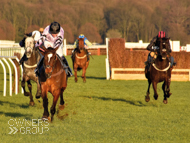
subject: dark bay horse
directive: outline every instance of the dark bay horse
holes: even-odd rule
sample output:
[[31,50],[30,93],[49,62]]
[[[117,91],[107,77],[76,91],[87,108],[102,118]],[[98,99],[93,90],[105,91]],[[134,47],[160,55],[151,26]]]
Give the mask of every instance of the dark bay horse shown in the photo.
[[157,83],[165,81],[164,82],[162,86],[162,88],[164,95],[164,99],[163,101],[166,105],[167,103],[167,98],[169,98],[171,94],[170,92],[171,74],[172,69],[170,65],[171,64],[169,58],[168,59],[169,43],[169,38],[163,38],[165,39],[159,38],[158,41],[158,46],[160,47],[158,53],[156,60],[155,58],[155,63],[154,63],[150,65],[150,69],[148,70],[146,66],[145,69],[145,75],[148,80],[148,84],[147,97],[146,95],[145,100],[147,103],[150,99],[149,95],[150,93],[149,91],[151,83],[152,83],[154,91],[154,97],[156,101],[158,97],[157,88]]
[[[21,83],[21,85],[24,91],[24,95],[30,97],[30,100],[29,105],[33,106],[34,104],[32,93],[32,85],[30,81],[31,80],[35,81],[37,84],[37,89],[36,98],[39,98],[41,95],[41,91],[39,81],[37,76],[36,78],[36,75],[34,71],[37,66],[38,61],[39,61],[41,56],[37,48],[35,48],[34,36],[30,37],[26,37],[25,42],[25,54],[27,58],[28,59],[24,61],[22,65],[23,71],[23,75]],[[29,92],[26,92],[25,87],[25,83],[26,81],[28,86]]]
[[[55,108],[59,97],[60,97],[60,104],[59,108],[63,110],[64,106],[63,93],[67,86],[67,80],[68,78],[66,73],[62,66],[61,62],[59,59],[57,54],[56,53],[56,49],[57,51],[58,47],[54,49],[53,48],[49,48],[47,49],[44,47],[42,47],[44,50],[45,51],[43,55],[44,55],[43,66],[43,70],[41,70],[39,77],[41,87],[43,102],[44,111],[43,116],[42,118],[45,119],[52,121],[56,110]],[[48,102],[47,93],[50,92],[53,96],[53,103],[50,110],[51,112],[51,118],[49,117],[48,106]]]
[[78,81],[77,76],[77,71],[80,71],[82,69],[83,72],[82,73],[83,82],[86,82],[86,78],[85,73],[86,75],[86,69],[88,68],[89,62],[89,55],[88,57],[87,52],[84,48],[84,38],[77,38],[78,40],[78,45],[73,56],[72,57],[73,66],[75,78],[75,82],[77,82]]

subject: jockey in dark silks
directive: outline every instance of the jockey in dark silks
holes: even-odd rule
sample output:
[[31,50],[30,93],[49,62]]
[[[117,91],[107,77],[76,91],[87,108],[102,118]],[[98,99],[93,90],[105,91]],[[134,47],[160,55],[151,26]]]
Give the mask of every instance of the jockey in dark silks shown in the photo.
[[[46,49],[47,48],[50,47],[54,48],[59,47],[57,51],[56,52],[58,56],[59,59],[61,59],[61,64],[62,62],[63,67],[65,70],[68,77],[72,76],[72,71],[68,64],[67,60],[66,59],[63,55],[63,47],[64,31],[63,29],[58,22],[53,22],[45,28],[43,32],[41,37],[40,38],[37,42],[35,46],[40,48],[38,49],[42,51],[44,50],[39,46],[44,45]],[[39,62],[37,68],[36,67],[35,72],[38,76],[40,74],[40,70],[43,64],[43,57]]]
[[[159,49],[159,45],[156,45],[158,37],[159,38],[165,38],[167,37],[165,32],[163,31],[159,31],[158,35],[153,38],[150,43],[147,47],[146,49],[151,52],[148,54],[148,58],[146,62],[145,61],[145,65],[150,66],[150,64],[154,63],[155,59],[154,55],[155,54],[151,55],[152,51],[154,53]],[[169,42],[169,51],[168,51],[169,53],[168,52],[170,63],[171,61],[171,67],[176,65],[176,62],[175,64],[174,59],[170,54],[172,52],[171,47]]]
[[[41,33],[37,30],[34,31],[26,34],[25,35],[29,37],[34,36],[34,40],[36,44],[37,42],[40,38],[41,37]],[[25,47],[25,41],[26,37],[24,37],[19,43],[20,47]],[[27,58],[25,54],[24,54],[22,58],[20,59],[19,64],[23,64],[22,63],[27,60]]]

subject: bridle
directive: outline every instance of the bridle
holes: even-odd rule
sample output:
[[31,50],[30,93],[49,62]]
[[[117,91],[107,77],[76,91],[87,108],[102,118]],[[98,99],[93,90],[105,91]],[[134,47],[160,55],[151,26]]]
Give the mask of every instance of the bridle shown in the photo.
[[53,66],[48,65],[50,64],[46,65],[45,65],[43,61],[43,65],[46,70],[47,69],[52,68],[52,70],[48,73],[46,73],[46,77],[49,78],[51,78],[53,70],[54,70],[56,64],[55,63],[57,60],[57,54],[56,57],[55,57],[53,62]]

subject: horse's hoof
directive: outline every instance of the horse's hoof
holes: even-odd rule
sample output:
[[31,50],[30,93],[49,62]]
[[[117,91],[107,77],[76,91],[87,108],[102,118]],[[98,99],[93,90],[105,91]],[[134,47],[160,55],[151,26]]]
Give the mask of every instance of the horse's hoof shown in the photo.
[[167,99],[168,98],[173,94],[169,92],[167,95]]
[[77,80],[74,81],[77,83]]
[[30,106],[34,106],[35,103],[33,102],[29,102],[29,104]]
[[59,105],[59,109],[62,110],[65,108],[65,105]]
[[86,83],[86,80],[84,80],[83,83]]
[[25,96],[30,96],[30,93],[29,92],[25,92],[24,95]]
[[42,95],[36,95],[36,99],[39,99],[41,96]]
[[48,116],[43,116],[42,119],[42,121],[47,121],[51,122],[51,118],[49,116],[47,117]]
[[150,97],[146,96],[145,97],[145,101],[148,102],[150,101]]
[[154,99],[157,100],[158,98],[158,96],[154,95]]
[[163,100],[163,103],[166,104],[169,102],[167,100]]

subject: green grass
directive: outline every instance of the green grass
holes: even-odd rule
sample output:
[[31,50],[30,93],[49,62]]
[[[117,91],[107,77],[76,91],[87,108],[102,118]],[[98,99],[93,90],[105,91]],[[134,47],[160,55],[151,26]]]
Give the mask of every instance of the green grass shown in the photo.
[[[70,142],[83,143],[99,142],[103,143],[134,142],[143,143],[152,142],[161,143],[172,142],[179,143],[190,142],[190,110],[189,106],[190,96],[190,82],[171,82],[171,90],[172,94],[168,101],[167,105],[163,104],[163,95],[160,82],[158,85],[158,92],[159,96],[157,102],[153,97],[153,91],[151,86],[150,102],[145,102],[145,96],[148,84],[147,81],[121,81],[117,80],[113,81],[106,80],[105,65],[105,56],[94,56],[92,57],[86,74],[87,78],[87,82],[83,83],[81,76],[82,72],[78,72],[78,83],[74,83],[74,77],[69,78],[67,88],[64,93],[65,104],[66,106],[64,110],[57,110],[53,122],[48,125],[49,130],[45,131],[41,134],[37,133],[33,134],[18,132],[14,134],[8,134],[11,130],[8,121],[26,119],[27,121],[33,119],[41,119],[43,113],[42,98],[39,103],[35,98],[35,106],[33,107],[28,106],[29,98],[20,93],[11,97],[8,94],[6,97],[0,96],[0,121],[1,125],[0,132],[0,142],[6,143],[19,142],[33,142],[37,143],[46,142],[66,143]],[[49,102],[49,109],[52,104],[52,98],[51,94],[48,94]],[[1,88],[0,93],[3,93],[3,79],[0,83]],[[70,56],[67,57],[67,58],[71,67],[72,67]],[[36,84],[33,83],[34,95],[36,91]],[[18,128],[22,127],[15,124],[14,126]],[[34,129],[30,130],[35,133]]]

